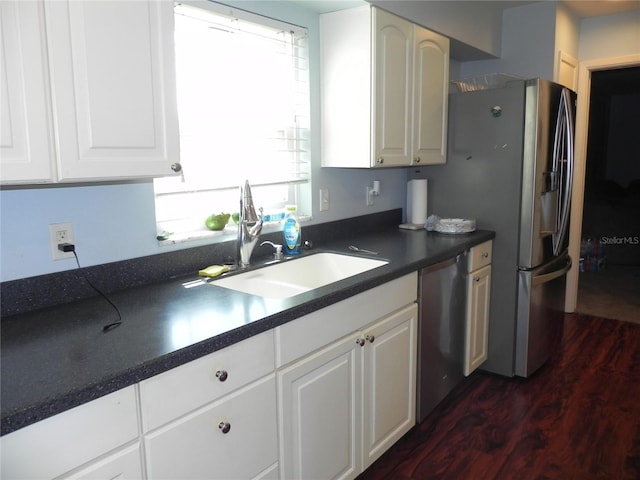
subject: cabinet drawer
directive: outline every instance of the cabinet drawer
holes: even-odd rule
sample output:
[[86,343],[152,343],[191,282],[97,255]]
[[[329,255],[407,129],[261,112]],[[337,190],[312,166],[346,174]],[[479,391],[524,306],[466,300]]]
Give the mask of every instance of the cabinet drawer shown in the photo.
[[56,477],[98,457],[138,437],[135,385],[115,392],[1,437],[1,445],[2,454],[1,479],[43,479]]
[[280,367],[335,341],[344,336],[364,327],[372,321],[395,311],[417,300],[417,272],[404,276],[317,311],[276,328],[275,340],[276,344],[277,366]]
[[145,436],[145,445],[148,478],[152,480],[165,479],[248,479],[257,477],[265,472],[270,472],[268,477],[273,478],[277,475],[278,443],[276,416],[276,394],[275,375],[272,374],[232,393],[224,398],[175,421]]
[[140,442],[136,442],[134,445],[124,448],[105,458],[102,458],[79,471],[67,476],[62,477],[60,480],[110,480],[143,479],[142,471],[141,450]]
[[274,352],[273,331],[268,331],[178,367],[144,381],[140,385],[143,430],[146,432],[219,398],[224,395],[265,375],[274,370]]
[[491,240],[471,248],[468,258],[468,272],[474,271],[484,266],[491,264],[492,260],[492,242]]

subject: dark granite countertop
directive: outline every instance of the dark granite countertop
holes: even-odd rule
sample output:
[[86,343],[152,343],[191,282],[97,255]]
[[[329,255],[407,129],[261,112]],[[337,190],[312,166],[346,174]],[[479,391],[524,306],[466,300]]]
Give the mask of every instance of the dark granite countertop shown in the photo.
[[377,257],[389,260],[388,264],[370,271],[288,299],[265,299],[215,286],[215,281],[188,288],[184,285],[199,279],[198,273],[112,293],[109,297],[122,313],[122,325],[103,334],[102,326],[117,320],[115,310],[100,296],[3,318],[1,335],[1,434],[6,434],[195,359],[411,272],[451,257],[471,247],[494,237],[494,232],[478,231],[463,235],[446,235],[423,231],[410,231],[393,229],[329,243],[302,254],[330,251],[353,254],[347,247],[351,244],[380,253]]

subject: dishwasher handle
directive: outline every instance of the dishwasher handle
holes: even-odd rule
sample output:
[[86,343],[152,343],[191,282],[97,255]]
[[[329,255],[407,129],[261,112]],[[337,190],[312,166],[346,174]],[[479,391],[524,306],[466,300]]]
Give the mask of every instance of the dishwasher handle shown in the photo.
[[435,271],[437,271],[458,263],[462,261],[466,258],[466,252],[461,252],[454,257],[432,265],[425,267],[421,270],[421,275],[425,275]]

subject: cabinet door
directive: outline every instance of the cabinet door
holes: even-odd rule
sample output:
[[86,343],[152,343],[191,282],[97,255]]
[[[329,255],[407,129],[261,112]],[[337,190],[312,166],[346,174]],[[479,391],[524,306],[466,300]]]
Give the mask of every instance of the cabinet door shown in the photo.
[[173,2],[147,0],[143,1],[67,1],[45,2],[46,22],[49,56],[59,180],[109,179],[171,175],[171,164],[178,161],[179,155],[173,38]]
[[413,38],[413,27],[410,22],[374,7],[373,24],[374,41],[373,60],[373,100],[375,107],[373,111],[373,153],[372,166],[386,166],[410,165],[412,100]]
[[445,163],[446,157],[449,78],[449,40],[442,36],[415,25],[414,78],[412,156],[413,164],[423,165]]
[[416,304],[412,304],[362,332],[365,340],[363,367],[363,468],[366,468],[415,425],[416,372],[416,353],[417,343],[416,330],[418,309]]
[[488,265],[469,274],[467,278],[467,288],[468,296],[466,322],[465,356],[464,367],[464,375],[468,375],[481,365],[487,359],[488,345],[489,309],[490,303],[491,265]]
[[230,479],[277,478],[277,440],[275,375],[272,374],[199,410],[145,436],[145,444],[147,464],[148,479]]
[[0,116],[0,179],[2,183],[52,182],[53,148],[50,138],[50,115],[48,90],[46,52],[44,33],[44,15],[42,2],[2,1],[0,5]]
[[314,354],[303,359],[278,373],[278,383],[280,403],[281,439],[280,463],[284,479],[343,479],[354,478],[361,471],[359,455],[361,441],[359,412],[361,399],[360,378],[361,347],[356,344],[356,335],[351,335]]

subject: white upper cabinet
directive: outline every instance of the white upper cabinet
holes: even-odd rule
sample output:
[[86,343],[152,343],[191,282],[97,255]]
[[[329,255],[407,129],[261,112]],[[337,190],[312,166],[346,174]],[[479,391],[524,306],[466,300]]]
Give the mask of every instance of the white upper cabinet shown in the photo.
[[[172,165],[179,162],[179,148],[173,41],[173,1],[84,1],[20,2],[11,8],[25,11],[31,22],[39,21],[38,27],[30,32],[46,50],[48,57],[33,55],[26,51],[11,52],[17,57],[2,75],[10,80],[9,89],[23,91],[25,108],[48,112],[48,98],[33,93],[26,83],[19,83],[21,71],[14,66],[23,63],[23,68],[41,72],[45,79],[45,94],[50,90],[51,113],[52,127],[29,132],[28,139],[40,145],[49,145],[52,137],[56,153],[51,175],[46,178],[26,171],[9,176],[4,155],[5,137],[12,136],[3,127],[3,183],[105,180],[172,175]],[[12,125],[19,122],[21,112],[13,108],[7,113]],[[45,165],[43,155],[30,152],[30,161]],[[3,37],[5,33],[5,8],[3,3]],[[44,4],[44,28],[41,18]],[[3,125],[5,116],[5,106],[3,101]],[[11,20],[9,28],[17,28]]]
[[411,164],[411,145],[413,65],[413,27],[411,23],[379,9],[373,9],[374,54],[373,61],[373,97],[371,101],[374,105],[373,114],[373,153],[376,166],[402,166]]
[[45,3],[57,148],[59,157],[58,174],[60,180],[104,179],[166,175],[171,173],[170,165],[178,160],[179,150],[173,40],[173,3],[164,1],[90,2],[69,1]]
[[322,81],[322,167],[353,167],[360,168],[420,165],[445,163],[446,141],[449,53],[449,39],[382,10],[368,6],[325,14],[320,17]]
[[415,26],[414,69],[413,128],[412,160],[414,165],[445,164],[446,158],[448,113],[449,69],[449,39],[419,26]]
[[43,4],[38,2],[2,1],[0,6],[0,180],[4,183],[20,183],[26,181],[42,182],[51,181],[53,169],[54,151],[50,135],[51,131],[49,89],[47,73],[46,47],[43,35],[44,27]]

